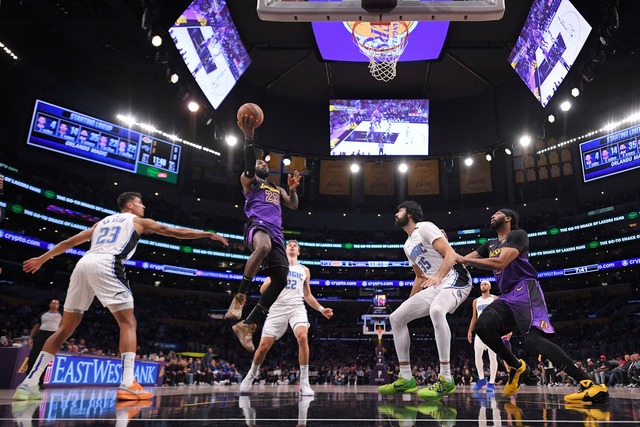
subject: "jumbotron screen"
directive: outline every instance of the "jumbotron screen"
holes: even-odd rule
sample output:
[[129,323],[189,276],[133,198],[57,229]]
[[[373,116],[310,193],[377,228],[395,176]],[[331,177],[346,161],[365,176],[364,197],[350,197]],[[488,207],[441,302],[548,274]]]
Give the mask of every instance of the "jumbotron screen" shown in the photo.
[[175,184],[177,180],[182,146],[158,139],[150,135],[140,133],[75,111],[37,100],[28,137],[27,144],[114,168]]
[[409,156],[425,156],[429,154],[429,101],[425,99],[393,100],[330,100],[330,155],[335,156],[350,156],[354,155],[371,156],[396,155]]
[[638,145],[640,134],[640,124],[579,144],[584,183],[635,169],[640,167],[640,151]]

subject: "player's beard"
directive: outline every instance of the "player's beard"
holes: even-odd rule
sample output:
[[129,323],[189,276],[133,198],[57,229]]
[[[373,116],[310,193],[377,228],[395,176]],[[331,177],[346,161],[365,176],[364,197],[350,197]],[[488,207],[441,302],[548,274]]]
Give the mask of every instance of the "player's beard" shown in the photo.
[[395,222],[395,226],[399,228],[401,228],[408,224],[409,220],[408,214],[403,217],[399,217],[401,218],[396,217]]
[[256,169],[256,174],[259,178],[263,179],[267,179],[269,176],[269,171],[267,170]]
[[505,223],[504,218],[500,218],[491,223],[490,225],[490,229],[495,230],[501,227]]

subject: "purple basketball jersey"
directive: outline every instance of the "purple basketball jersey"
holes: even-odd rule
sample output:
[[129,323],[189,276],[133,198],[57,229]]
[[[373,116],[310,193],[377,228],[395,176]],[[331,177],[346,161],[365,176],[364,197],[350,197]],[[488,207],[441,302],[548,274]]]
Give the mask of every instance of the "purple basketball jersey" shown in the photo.
[[282,224],[281,195],[278,188],[273,184],[258,178],[256,184],[251,190],[244,194],[246,200],[244,210],[247,218],[256,224],[262,225],[275,232],[282,234]]
[[513,231],[503,240],[496,239],[486,243],[489,257],[494,258],[499,256],[503,247],[511,247],[519,250],[519,254],[516,259],[509,263],[506,268],[501,271],[494,271],[494,275],[499,288],[503,294],[508,293],[523,280],[528,279],[537,279],[537,272],[533,266],[529,263],[528,256],[528,236],[524,230],[519,229]]

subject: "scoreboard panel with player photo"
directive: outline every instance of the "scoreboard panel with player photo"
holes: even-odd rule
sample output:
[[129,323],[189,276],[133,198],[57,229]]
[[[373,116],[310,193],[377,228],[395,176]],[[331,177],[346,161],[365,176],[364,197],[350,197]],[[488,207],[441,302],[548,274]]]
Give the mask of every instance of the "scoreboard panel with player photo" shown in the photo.
[[144,134],[80,113],[38,100],[37,99],[28,138],[27,144],[75,157],[114,168],[175,184],[177,180],[182,146],[158,139],[152,136]]
[[638,149],[638,140],[640,136],[640,124],[579,144],[584,183],[587,182],[624,172],[640,167],[640,152]]

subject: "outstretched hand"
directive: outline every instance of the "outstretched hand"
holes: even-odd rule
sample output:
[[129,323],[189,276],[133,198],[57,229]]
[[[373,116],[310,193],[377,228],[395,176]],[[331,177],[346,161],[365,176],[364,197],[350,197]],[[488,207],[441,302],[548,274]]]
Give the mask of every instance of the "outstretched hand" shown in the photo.
[[237,123],[238,126],[241,130],[246,138],[252,139],[254,135],[255,127],[255,119],[253,115],[248,114],[244,114],[241,118]]
[[37,272],[45,261],[43,260],[39,257],[35,257],[30,259],[23,262],[23,271],[29,273],[33,273]]
[[211,233],[210,239],[215,240],[221,242],[224,246],[228,246],[229,244],[227,239],[226,238],[215,233]]
[[299,186],[301,177],[298,171],[296,170],[293,175],[293,176],[289,173],[287,178],[288,180],[288,186],[290,190],[291,191],[295,191],[298,186]]

